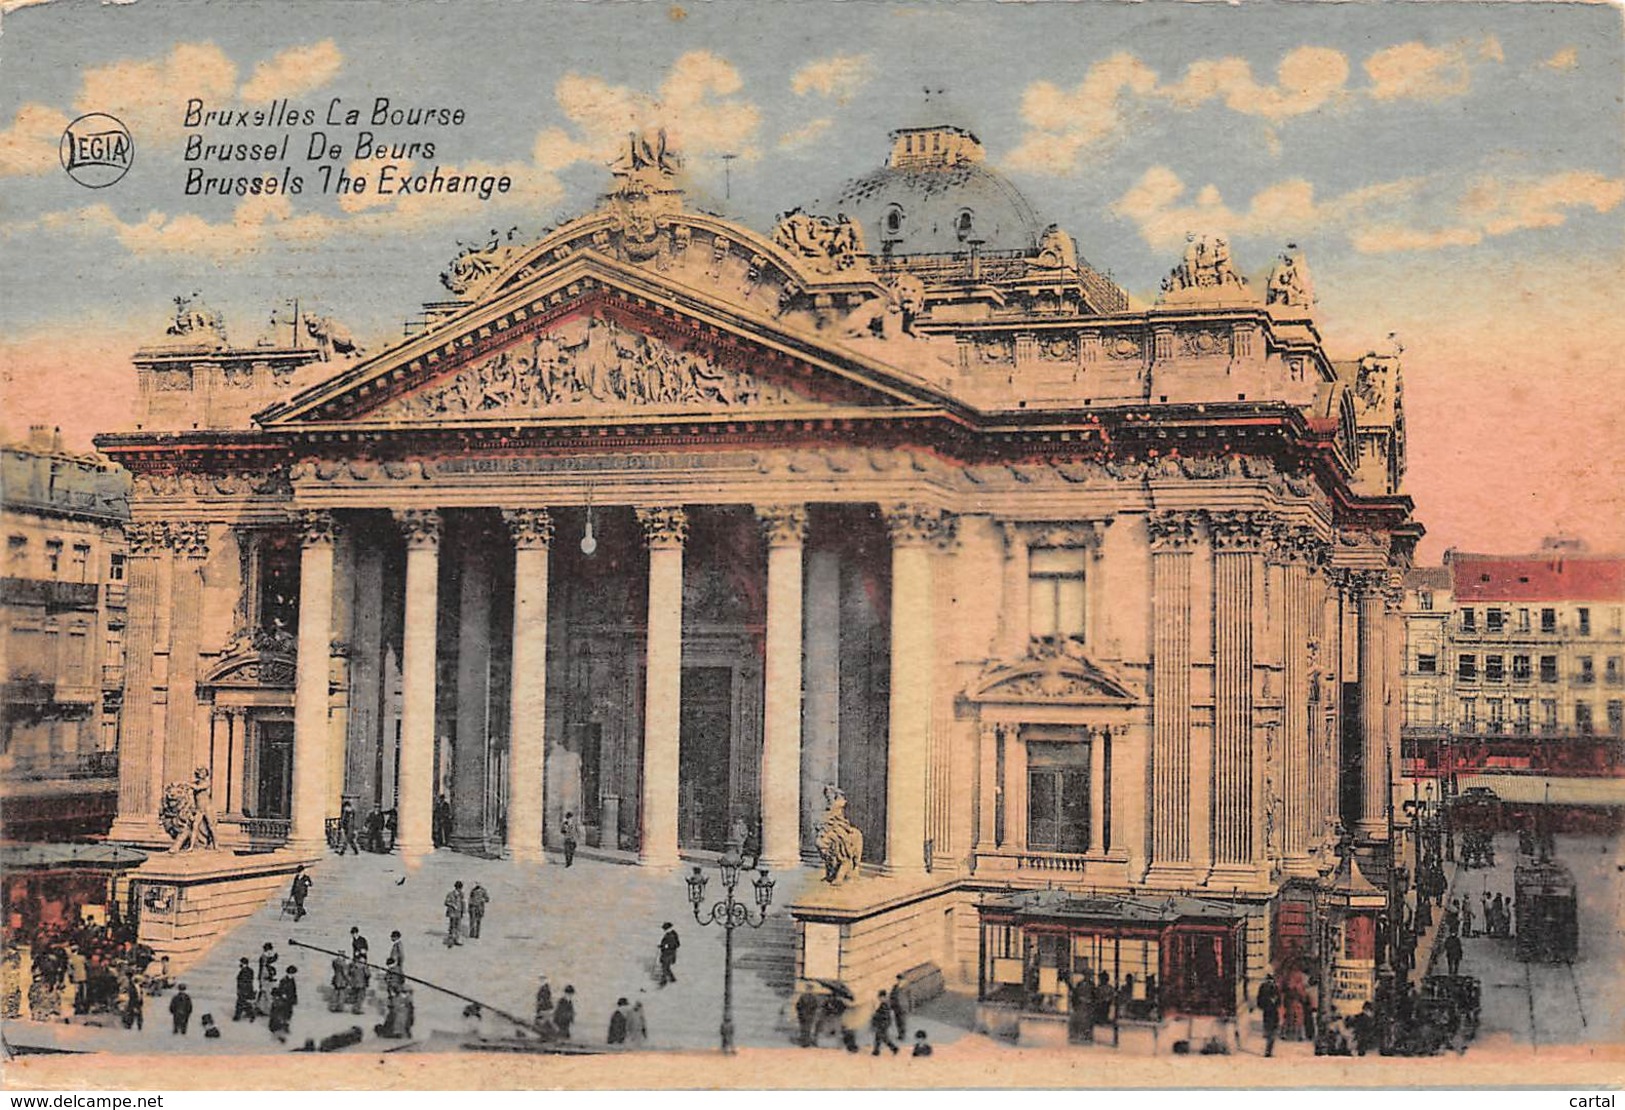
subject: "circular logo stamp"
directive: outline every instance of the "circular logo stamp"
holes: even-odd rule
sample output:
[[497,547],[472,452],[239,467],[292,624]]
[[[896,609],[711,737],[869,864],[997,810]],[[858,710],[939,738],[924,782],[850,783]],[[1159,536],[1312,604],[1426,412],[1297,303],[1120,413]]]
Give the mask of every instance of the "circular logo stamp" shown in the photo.
[[70,177],[82,186],[97,189],[115,184],[127,173],[133,163],[134,143],[129,131],[119,119],[104,113],[88,113],[72,121],[62,135],[59,150],[62,165]]

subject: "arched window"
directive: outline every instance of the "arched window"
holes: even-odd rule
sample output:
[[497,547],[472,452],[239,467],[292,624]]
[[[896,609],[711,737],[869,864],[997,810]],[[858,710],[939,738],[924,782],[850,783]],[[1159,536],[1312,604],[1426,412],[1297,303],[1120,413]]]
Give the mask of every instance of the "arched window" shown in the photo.
[[896,205],[892,205],[886,212],[883,220],[884,236],[889,239],[901,238],[904,219],[903,209]]
[[974,229],[974,217],[972,211],[968,209],[962,209],[955,218],[955,229],[957,237],[960,242],[969,241],[972,237]]

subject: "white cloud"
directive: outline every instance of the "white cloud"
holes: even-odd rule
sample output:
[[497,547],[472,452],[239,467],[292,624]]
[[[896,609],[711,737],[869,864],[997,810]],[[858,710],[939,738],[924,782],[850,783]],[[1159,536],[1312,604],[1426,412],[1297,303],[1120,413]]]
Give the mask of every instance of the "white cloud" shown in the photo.
[[1030,128],[1006,162],[1013,168],[1039,173],[1061,174],[1072,170],[1082,150],[1116,132],[1122,124],[1121,103],[1125,93],[1132,92],[1143,97],[1153,95],[1157,85],[1157,73],[1131,54],[1121,52],[1091,66],[1081,83],[1067,91],[1046,80],[1029,85],[1022,96],[1021,115]]
[[1579,62],[1577,48],[1572,45],[1556,52],[1540,64],[1546,68],[1558,71],[1570,71],[1578,68]]
[[812,119],[806,124],[787,133],[780,138],[777,145],[781,149],[789,150],[804,146],[812,142],[829,130],[833,125],[833,119],[826,117]]
[[1342,52],[1328,48],[1302,47],[1288,52],[1279,62],[1274,85],[1260,85],[1253,76],[1249,62],[1235,57],[1192,62],[1180,83],[1162,88],[1159,93],[1180,107],[1194,107],[1213,99],[1221,99],[1232,111],[1278,121],[1320,109],[1343,93],[1349,74],[1349,61]]
[[873,64],[869,55],[838,55],[805,64],[791,77],[790,87],[797,96],[814,94],[844,102],[870,81],[873,75]]
[[1460,42],[1437,48],[1418,42],[1404,43],[1378,51],[1365,60],[1364,69],[1370,81],[1368,95],[1375,100],[1413,99],[1432,100],[1464,95],[1471,87],[1471,72],[1474,65],[1490,61],[1501,62],[1504,57],[1499,41],[1491,36],[1475,42]]
[[[238,100],[257,100],[302,94],[329,82],[342,67],[342,54],[330,40],[287,50],[258,65],[249,81],[238,89],[238,66],[216,44],[205,42],[179,43],[165,56],[148,59],[124,59],[84,71],[72,107],[72,115],[103,111],[119,118],[133,134],[137,145],[173,143],[183,133],[187,100],[201,98],[206,108],[225,106]],[[30,103],[20,108],[10,127],[0,132],[0,177],[43,173],[58,165],[57,146],[71,116],[46,104]]]
[[1605,214],[1625,203],[1625,180],[1605,177],[1592,172],[1571,171],[1517,181],[1491,177],[1471,184],[1454,205],[1455,220],[1435,227],[1419,227],[1394,219],[1354,229],[1349,238],[1360,253],[1377,254],[1405,251],[1427,251],[1478,244],[1485,239],[1524,230],[1564,226],[1572,209],[1587,209]]

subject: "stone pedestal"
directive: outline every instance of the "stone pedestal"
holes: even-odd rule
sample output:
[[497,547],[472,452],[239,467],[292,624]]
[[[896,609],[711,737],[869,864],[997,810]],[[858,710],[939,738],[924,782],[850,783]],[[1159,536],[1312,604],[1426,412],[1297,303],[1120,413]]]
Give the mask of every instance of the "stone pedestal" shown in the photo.
[[292,877],[299,866],[314,864],[316,855],[284,849],[276,852],[237,856],[225,851],[203,851],[155,855],[127,874],[139,909],[138,939],[160,956],[169,956],[172,972],[181,972],[197,960],[220,937],[257,912],[272,898],[285,896],[291,888]]

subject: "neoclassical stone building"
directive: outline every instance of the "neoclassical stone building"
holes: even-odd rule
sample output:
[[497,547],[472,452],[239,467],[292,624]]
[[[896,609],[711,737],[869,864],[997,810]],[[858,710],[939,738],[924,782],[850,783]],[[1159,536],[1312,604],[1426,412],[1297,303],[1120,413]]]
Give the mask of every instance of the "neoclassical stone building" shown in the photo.
[[[864,837],[865,876],[837,892],[803,896],[806,964],[861,980],[929,959],[974,978],[976,890],[993,883],[1229,898],[1249,916],[1248,964],[1256,970],[1291,932],[1270,916],[1294,884],[1328,874],[1339,821],[1372,843],[1386,837],[1388,785],[1398,768],[1399,580],[1420,531],[1403,494],[1404,430],[1399,364],[1378,356],[1338,364],[1324,350],[1303,259],[1289,250],[1260,288],[1236,273],[1223,240],[1191,240],[1154,306],[1138,307],[991,169],[970,133],[947,126],[899,131],[885,167],[849,185],[829,212],[789,211],[769,235],[686,206],[673,160],[635,143],[598,208],[530,243],[494,241],[455,259],[416,333],[384,350],[361,352],[322,322],[319,347],[231,348],[206,313],[182,308],[165,341],[136,355],[146,413],[141,430],[97,440],[134,473],[127,711],[117,836],[152,842],[162,787],[208,764],[229,836],[315,847],[341,800],[398,812],[400,851],[428,852],[436,797],[450,800],[452,847],[541,862],[566,809],[582,816],[589,844],[658,866],[722,847],[737,823],[760,828],[764,860],[778,867],[814,857],[815,828],[836,789]],[[892,929],[884,948],[863,949],[864,929]]]

